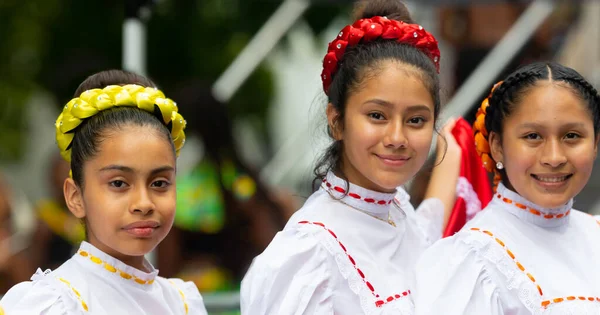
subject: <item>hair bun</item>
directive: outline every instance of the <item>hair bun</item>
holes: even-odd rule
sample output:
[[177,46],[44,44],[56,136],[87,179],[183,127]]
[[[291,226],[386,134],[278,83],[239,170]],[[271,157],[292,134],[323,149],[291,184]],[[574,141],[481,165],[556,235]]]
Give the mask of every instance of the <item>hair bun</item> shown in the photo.
[[377,16],[386,16],[387,18],[411,24],[415,24],[406,6],[400,0],[364,0],[356,3],[353,16],[355,20],[370,18]]

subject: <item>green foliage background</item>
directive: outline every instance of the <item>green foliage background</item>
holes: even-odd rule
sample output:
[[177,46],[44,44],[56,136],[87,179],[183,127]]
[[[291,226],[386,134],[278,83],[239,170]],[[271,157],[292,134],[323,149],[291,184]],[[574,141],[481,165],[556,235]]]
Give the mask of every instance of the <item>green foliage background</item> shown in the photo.
[[[109,68],[121,68],[122,42],[122,24],[124,17],[124,2],[116,0],[95,1],[91,0],[1,0],[0,5],[0,126],[0,161],[12,161],[20,159],[26,134],[24,120],[25,104],[32,91],[40,88],[52,93],[61,104],[69,100],[80,82],[92,73]],[[195,1],[173,0],[163,0],[153,7],[151,17],[147,24],[147,74],[168,93],[182,83],[194,79],[212,83],[222,73],[279,5],[281,1],[269,0],[201,0]],[[228,104],[231,117],[250,116],[258,117],[260,131],[265,132],[265,116],[273,91],[272,74],[262,65],[249,79]],[[336,4],[320,4],[312,7],[304,17],[318,33],[342,9],[349,6]]]

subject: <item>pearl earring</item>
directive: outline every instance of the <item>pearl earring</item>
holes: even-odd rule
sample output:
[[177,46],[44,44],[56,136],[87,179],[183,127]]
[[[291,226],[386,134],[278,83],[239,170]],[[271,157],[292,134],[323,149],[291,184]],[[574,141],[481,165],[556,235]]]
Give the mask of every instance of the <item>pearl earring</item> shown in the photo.
[[504,166],[502,162],[498,161],[496,164],[496,168],[500,170],[504,168]]

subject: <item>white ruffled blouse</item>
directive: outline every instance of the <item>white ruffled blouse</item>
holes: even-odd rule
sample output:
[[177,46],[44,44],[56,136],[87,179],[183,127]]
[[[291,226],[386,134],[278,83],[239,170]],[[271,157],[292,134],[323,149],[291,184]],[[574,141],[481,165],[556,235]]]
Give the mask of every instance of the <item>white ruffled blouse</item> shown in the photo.
[[572,209],[572,200],[562,207],[554,209],[541,208],[500,184],[494,198],[487,207],[454,236],[439,241],[423,254],[417,265],[416,313],[420,315],[506,314],[517,315],[533,314],[554,315],[600,315],[600,222],[590,215]]
[[157,276],[158,272],[149,262],[145,261],[145,265],[151,272],[147,273],[131,267],[101,251],[87,242],[83,242],[75,255],[54,271],[47,270],[43,272],[39,269],[28,282],[23,282],[13,287],[5,294],[0,303],[8,315],[62,315],[105,314],[118,315],[142,314],[153,315],[186,315],[207,314],[202,298],[195,284],[177,279],[167,279]]
[[[378,193],[350,184],[346,195],[346,183],[330,172],[321,186],[291,218],[283,231],[279,232],[265,251],[254,260],[242,283],[241,292],[241,303],[242,313],[255,315],[268,314],[278,315],[295,314],[413,314],[414,265],[421,253],[436,240],[442,237],[443,205],[439,199],[427,199],[416,212],[409,202],[409,195],[401,189],[395,194]],[[388,212],[396,227],[388,224]]]

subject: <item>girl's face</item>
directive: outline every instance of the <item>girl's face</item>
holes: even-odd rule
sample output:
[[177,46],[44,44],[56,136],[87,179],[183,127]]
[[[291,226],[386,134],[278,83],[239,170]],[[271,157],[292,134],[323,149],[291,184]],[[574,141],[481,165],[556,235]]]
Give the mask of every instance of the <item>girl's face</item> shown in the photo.
[[388,60],[380,66],[383,70],[372,76],[367,76],[358,89],[349,96],[343,121],[335,121],[338,113],[330,103],[327,112],[329,124],[332,128],[335,140],[342,140],[343,147],[341,168],[350,182],[368,189],[383,192],[391,192],[414,176],[423,165],[428,155],[432,139],[434,124],[434,104],[432,96],[422,81],[420,74],[416,68]]
[[85,218],[89,242],[106,253],[127,263],[128,258],[142,256],[150,252],[163,240],[170,230],[174,220],[176,201],[175,173],[176,163],[174,152],[168,140],[157,131],[149,127],[141,126],[127,125],[105,137],[99,146],[97,155],[85,162],[83,169],[84,179],[83,189],[75,188],[73,180],[68,178],[65,184],[65,194],[70,210],[79,218]]
[[598,139],[594,133],[594,123],[585,102],[561,83],[544,82],[531,89],[515,107],[512,113],[503,121],[503,133],[501,137],[494,133],[489,134],[493,160],[503,162],[508,178],[508,186],[530,201],[542,207],[551,208],[562,206],[581,191],[588,181],[591,174],[597,150]]

